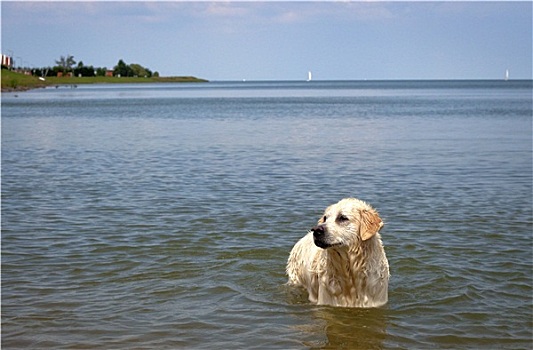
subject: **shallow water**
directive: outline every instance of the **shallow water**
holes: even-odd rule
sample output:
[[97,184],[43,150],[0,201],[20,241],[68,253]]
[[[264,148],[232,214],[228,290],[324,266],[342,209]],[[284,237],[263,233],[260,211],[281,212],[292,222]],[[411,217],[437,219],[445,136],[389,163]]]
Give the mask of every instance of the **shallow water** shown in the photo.
[[[532,88],[531,81],[416,82],[280,82],[81,86],[2,95],[2,348],[138,348],[213,348],[480,349],[528,349],[532,347]],[[391,269],[388,306],[378,309],[349,309],[312,306],[302,291],[286,287],[285,264],[291,247],[317,220],[326,206],[348,196],[364,199],[377,208],[386,223],[382,235]]]

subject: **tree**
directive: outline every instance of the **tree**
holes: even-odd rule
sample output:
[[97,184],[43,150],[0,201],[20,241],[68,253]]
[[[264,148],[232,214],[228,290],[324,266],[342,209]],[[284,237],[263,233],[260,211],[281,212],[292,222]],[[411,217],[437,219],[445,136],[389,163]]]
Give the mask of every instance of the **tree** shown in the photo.
[[96,75],[99,76],[105,76],[106,74],[107,68],[105,67],[100,67],[96,68]]
[[121,77],[125,77],[132,76],[134,75],[132,70],[130,66],[125,63],[122,59],[120,59],[117,64],[114,68],[114,74],[115,76],[120,75]]
[[65,72],[71,71],[73,65],[77,64],[76,63],[73,56],[69,55],[65,56],[60,56],[60,59],[56,61],[55,61],[57,65],[61,68],[62,68],[62,71]]
[[142,65],[136,64],[131,64],[130,67],[134,75],[134,76],[143,77],[151,77],[152,74],[150,70],[141,66]]
[[73,71],[74,75],[77,76],[91,77],[95,75],[95,70],[93,66],[85,66],[81,60]]
[[152,75],[152,71],[149,69],[138,64],[131,64],[130,66],[132,69],[135,75],[139,76],[140,77],[151,77]]

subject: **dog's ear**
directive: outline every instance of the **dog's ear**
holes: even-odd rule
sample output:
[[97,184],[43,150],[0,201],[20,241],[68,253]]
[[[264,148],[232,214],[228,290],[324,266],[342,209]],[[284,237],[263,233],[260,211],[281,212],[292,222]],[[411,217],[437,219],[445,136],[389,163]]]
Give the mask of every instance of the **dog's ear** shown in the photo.
[[375,210],[369,210],[363,209],[361,211],[360,232],[361,240],[365,241],[373,237],[383,226],[383,222]]

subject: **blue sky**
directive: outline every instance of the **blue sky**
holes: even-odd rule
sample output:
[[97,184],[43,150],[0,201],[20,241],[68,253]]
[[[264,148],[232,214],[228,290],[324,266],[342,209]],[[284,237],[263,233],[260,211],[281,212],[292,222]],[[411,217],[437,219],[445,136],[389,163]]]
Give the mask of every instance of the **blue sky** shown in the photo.
[[512,79],[532,79],[532,2],[350,2],[346,1],[234,2],[169,2],[116,2],[94,1],[51,2],[1,1],[1,50],[32,66],[51,66],[60,56],[69,54],[89,65],[112,68],[121,59],[128,63],[137,63],[165,75],[191,75],[212,80],[303,80],[310,69],[317,80],[354,79],[501,79],[508,68]]

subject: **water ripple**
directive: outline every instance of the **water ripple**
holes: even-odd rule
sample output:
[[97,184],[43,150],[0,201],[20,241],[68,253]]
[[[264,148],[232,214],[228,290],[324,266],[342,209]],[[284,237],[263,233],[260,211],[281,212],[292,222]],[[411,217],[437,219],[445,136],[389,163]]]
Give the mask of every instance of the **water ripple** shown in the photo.
[[[183,98],[171,86],[130,105],[112,94],[129,92],[105,88],[105,99],[98,88],[79,89],[80,98],[67,101],[54,90],[36,91],[2,103],[2,345],[6,348],[84,349],[89,348],[187,348],[440,349],[523,349],[531,347],[532,283],[531,277],[532,187],[530,86],[453,87],[420,82],[430,90],[389,88],[373,95],[344,85],[339,97],[330,85],[317,96],[294,96],[294,86],[288,96],[259,97],[264,91],[257,87],[252,98]],[[285,263],[292,245],[312,227],[326,206],[345,196],[357,196],[377,206],[385,222],[382,234],[391,268],[389,303],[385,308],[366,310],[311,306],[304,291],[286,286]]]

